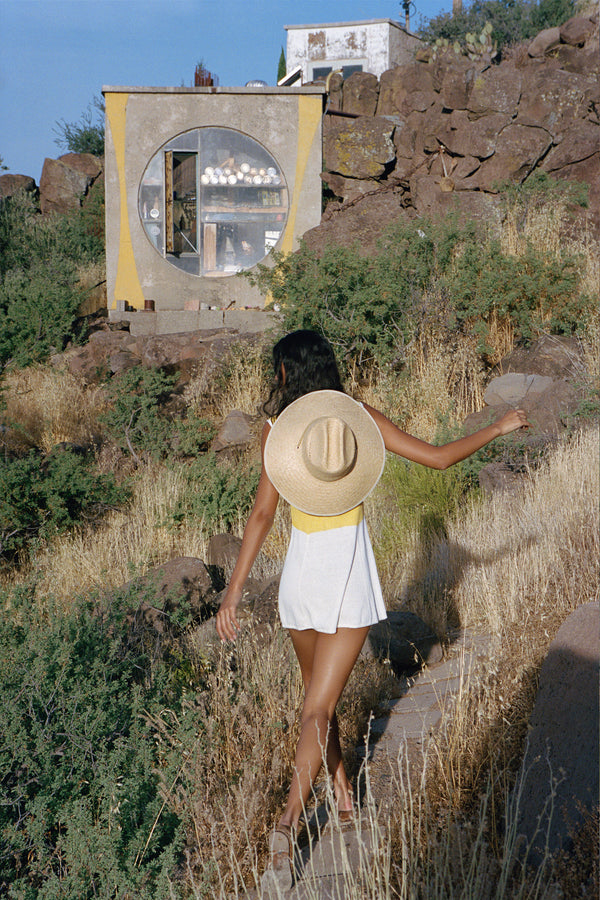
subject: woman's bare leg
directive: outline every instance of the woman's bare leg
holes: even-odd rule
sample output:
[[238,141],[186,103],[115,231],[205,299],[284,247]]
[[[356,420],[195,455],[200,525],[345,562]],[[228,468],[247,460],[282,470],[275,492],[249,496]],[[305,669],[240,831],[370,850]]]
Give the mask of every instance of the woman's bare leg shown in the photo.
[[296,751],[295,770],[285,812],[280,821],[280,825],[295,826],[306,803],[325,756],[328,768],[334,780],[334,787],[340,810],[350,808],[351,802],[347,777],[343,766],[335,708],[364,642],[369,629],[365,628],[339,628],[335,634],[325,634],[318,632],[289,630],[299,660],[305,686],[305,699],[302,713],[301,730]]
[[[342,754],[339,737],[339,726],[335,711],[330,722],[326,753],[326,764],[333,783],[333,787],[339,812],[352,810],[352,799],[350,786],[343,763]],[[300,666],[303,680],[305,697],[311,681],[317,632],[311,629],[301,631],[289,630]]]

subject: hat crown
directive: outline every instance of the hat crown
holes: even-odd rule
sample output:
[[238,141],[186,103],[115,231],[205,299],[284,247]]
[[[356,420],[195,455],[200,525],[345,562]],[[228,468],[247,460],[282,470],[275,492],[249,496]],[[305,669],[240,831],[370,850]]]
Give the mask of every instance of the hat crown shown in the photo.
[[353,431],[344,420],[336,416],[322,416],[309,423],[300,440],[301,451],[304,464],[311,475],[321,481],[334,482],[347,476],[355,466],[357,454],[357,442]]

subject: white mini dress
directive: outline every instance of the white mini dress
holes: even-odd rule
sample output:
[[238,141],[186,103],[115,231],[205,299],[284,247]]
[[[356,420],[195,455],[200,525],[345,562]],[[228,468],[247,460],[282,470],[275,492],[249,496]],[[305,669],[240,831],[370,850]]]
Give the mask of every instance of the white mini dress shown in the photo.
[[282,625],[286,628],[302,630],[311,629],[326,633],[335,633],[338,627],[356,628],[371,625],[387,617],[373,552],[361,504],[348,512],[335,516],[312,516],[291,507],[292,525],[290,541],[281,577],[279,591],[279,609]]

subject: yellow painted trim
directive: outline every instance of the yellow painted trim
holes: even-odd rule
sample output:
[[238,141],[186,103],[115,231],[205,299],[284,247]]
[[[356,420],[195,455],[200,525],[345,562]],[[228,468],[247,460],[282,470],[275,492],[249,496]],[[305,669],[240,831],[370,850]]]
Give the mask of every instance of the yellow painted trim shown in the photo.
[[139,279],[133,250],[128,216],[127,191],[125,172],[126,124],[126,108],[129,97],[126,93],[107,93],[105,97],[106,115],[110,127],[115,154],[119,182],[120,212],[119,246],[115,284],[115,307],[117,300],[124,300],[130,305],[140,309],[144,308],[144,297]]
[[300,511],[291,506],[291,515],[292,525],[299,530],[305,533],[313,533],[338,528],[350,526],[357,526],[362,520],[364,516],[363,505],[360,505],[340,515],[334,516],[314,516]]
[[294,189],[290,205],[285,233],[279,249],[286,254],[293,251],[295,226],[301,192],[309,158],[316,134],[321,122],[322,112],[322,99],[320,95],[316,97],[306,96],[298,96],[298,140]]

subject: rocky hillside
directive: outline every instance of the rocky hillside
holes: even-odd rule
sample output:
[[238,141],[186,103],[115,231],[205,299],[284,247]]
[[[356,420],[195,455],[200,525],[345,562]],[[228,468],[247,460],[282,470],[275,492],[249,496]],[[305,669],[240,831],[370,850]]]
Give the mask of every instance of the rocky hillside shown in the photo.
[[335,199],[326,208],[321,226],[306,235],[307,244],[317,251],[326,241],[350,245],[360,240],[364,252],[369,252],[385,224],[399,216],[435,216],[457,207],[466,216],[491,220],[498,214],[497,185],[504,182],[521,183],[536,169],[557,178],[589,184],[590,218],[596,230],[600,229],[599,200],[600,100],[598,38],[598,14],[590,18],[578,17],[540,33],[530,44],[511,49],[498,64],[484,56],[475,60],[447,51],[436,55],[430,48],[420,52],[414,63],[385,71],[380,80],[368,73],[356,73],[343,82],[337,74],[331,79],[328,112],[324,121],[324,181]]

